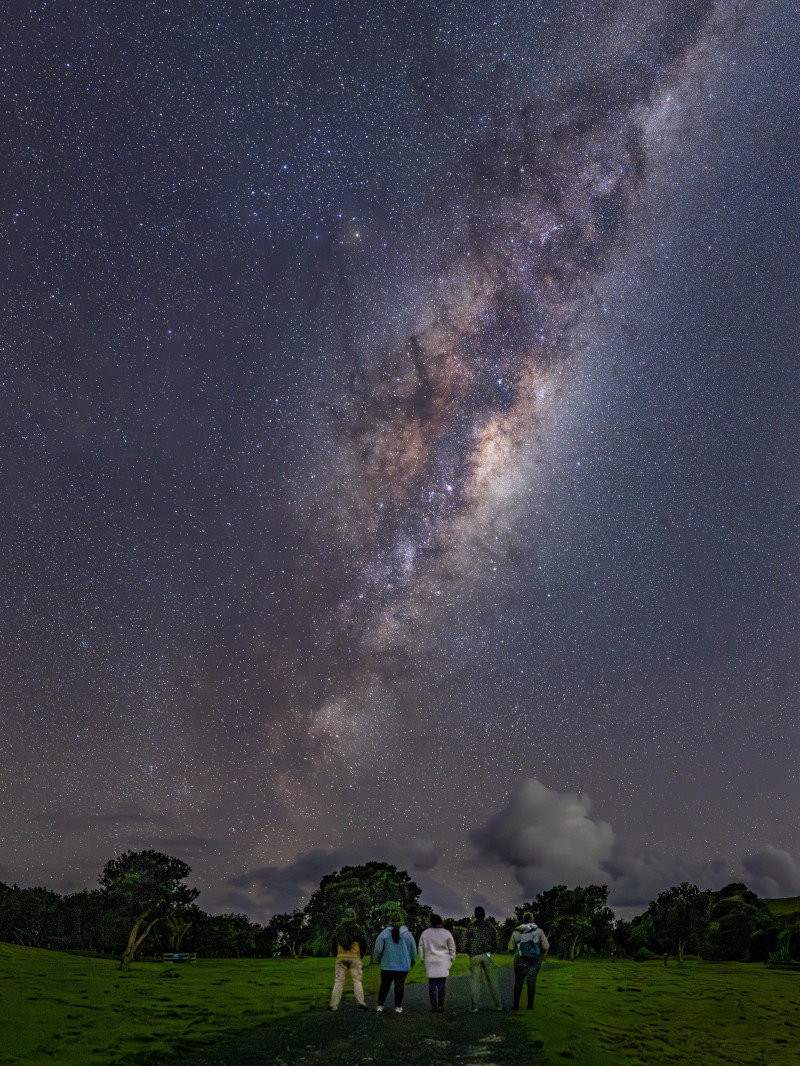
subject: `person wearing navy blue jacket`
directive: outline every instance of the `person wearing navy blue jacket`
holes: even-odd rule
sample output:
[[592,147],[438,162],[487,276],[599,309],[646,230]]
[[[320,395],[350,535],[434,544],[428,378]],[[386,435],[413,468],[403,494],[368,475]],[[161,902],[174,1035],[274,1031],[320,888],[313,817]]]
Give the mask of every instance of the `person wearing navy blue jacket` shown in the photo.
[[386,927],[378,936],[372,954],[372,962],[381,965],[381,980],[378,996],[377,1012],[382,1012],[390,989],[394,985],[394,1001],[396,1013],[402,1013],[402,1006],[405,980],[417,957],[417,948],[413,937],[403,921],[403,915],[399,912],[391,916],[392,924]]

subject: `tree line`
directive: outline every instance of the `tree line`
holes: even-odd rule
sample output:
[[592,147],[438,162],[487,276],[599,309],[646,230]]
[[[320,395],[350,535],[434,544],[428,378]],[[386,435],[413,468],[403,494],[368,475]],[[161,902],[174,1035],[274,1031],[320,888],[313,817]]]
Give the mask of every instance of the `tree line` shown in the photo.
[[[154,851],[128,852],[106,863],[98,879],[100,888],[62,895],[43,887],[21,888],[0,883],[0,940],[35,947],[100,953],[119,957],[124,970],[137,954],[191,951],[205,957],[278,957],[327,956],[335,954],[334,931],[346,911],[354,911],[371,944],[387,923],[387,915],[400,907],[415,938],[430,924],[432,908],[420,903],[421,890],[406,872],[382,861],[349,866],[324,877],[304,908],[275,915],[264,926],[241,914],[208,915],[195,903],[199,892],[183,883],[191,870],[182,860]],[[780,917],[743,884],[733,883],[714,893],[684,882],[659,894],[644,913],[629,921],[614,920],[606,886],[555,886],[522,904],[503,922],[496,922],[501,949],[526,911],[532,911],[551,943],[551,954],[571,961],[580,956],[628,956],[638,960],[691,953],[712,961],[788,961],[800,957],[800,913]],[[469,916],[445,918],[459,951],[463,951]]]

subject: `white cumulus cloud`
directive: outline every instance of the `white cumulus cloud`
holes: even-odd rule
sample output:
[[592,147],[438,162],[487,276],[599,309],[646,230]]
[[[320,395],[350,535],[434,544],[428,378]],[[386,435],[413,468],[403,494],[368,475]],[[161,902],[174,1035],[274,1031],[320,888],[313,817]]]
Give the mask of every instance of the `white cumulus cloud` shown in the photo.
[[498,859],[512,867],[519,883],[527,894],[534,894],[560,883],[568,885],[609,882],[604,865],[612,856],[614,836],[610,823],[590,818],[591,801],[588,796],[551,790],[536,779],[528,779],[512,794],[506,807],[487,821],[485,826],[472,832],[472,839],[485,859]]

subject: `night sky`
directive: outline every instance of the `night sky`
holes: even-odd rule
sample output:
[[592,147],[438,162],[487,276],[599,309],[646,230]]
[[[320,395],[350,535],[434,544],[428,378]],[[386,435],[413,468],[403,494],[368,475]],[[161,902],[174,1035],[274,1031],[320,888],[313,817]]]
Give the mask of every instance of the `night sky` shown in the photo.
[[556,883],[606,883],[621,914],[641,910],[658,891],[687,878],[706,889],[740,879],[765,896],[800,894],[798,693],[800,689],[800,88],[800,11],[779,0],[544,0],[453,3],[273,0],[14,0],[6,6],[0,112],[2,314],[0,318],[0,880],[73,891],[94,884],[104,862],[127,848],[153,847],[187,860],[204,909],[242,911],[259,920],[297,905],[327,871],[374,857],[403,866],[423,888],[423,900],[452,915],[482,902],[496,914]]

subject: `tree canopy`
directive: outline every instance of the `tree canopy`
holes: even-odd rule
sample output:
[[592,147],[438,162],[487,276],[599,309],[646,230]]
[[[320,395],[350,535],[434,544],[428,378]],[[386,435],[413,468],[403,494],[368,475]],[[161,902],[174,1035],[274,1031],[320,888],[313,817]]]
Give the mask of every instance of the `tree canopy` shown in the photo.
[[553,954],[572,960],[582,952],[601,955],[609,953],[612,947],[614,913],[607,905],[609,891],[607,887],[598,885],[580,886],[570,889],[563,885],[557,885],[547,891],[537,895],[535,901],[526,903],[515,909],[515,918],[504,925],[504,934],[509,934],[515,924],[521,922],[526,911],[533,913],[536,921],[546,932]]
[[347,866],[322,878],[319,888],[312,894],[303,912],[305,933],[303,949],[312,954],[329,954],[333,932],[348,910],[353,910],[371,945],[388,920],[388,914],[399,909],[405,914],[407,923],[416,937],[430,922],[431,908],[419,904],[421,889],[407,873],[387,863],[373,861],[361,865]]
[[122,956],[121,969],[127,970],[137,950],[155,924],[182,910],[187,910],[200,892],[181,883],[192,870],[181,860],[153,850],[138,851],[129,851],[107,862],[98,880],[104,894],[118,914],[126,918],[130,924],[128,941]]

